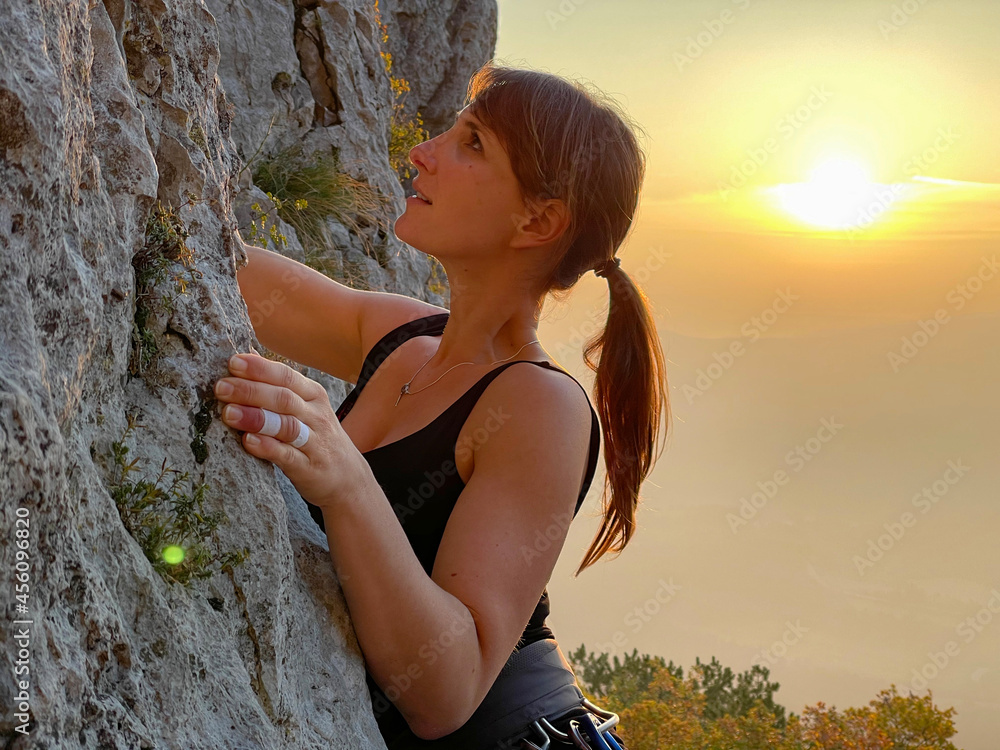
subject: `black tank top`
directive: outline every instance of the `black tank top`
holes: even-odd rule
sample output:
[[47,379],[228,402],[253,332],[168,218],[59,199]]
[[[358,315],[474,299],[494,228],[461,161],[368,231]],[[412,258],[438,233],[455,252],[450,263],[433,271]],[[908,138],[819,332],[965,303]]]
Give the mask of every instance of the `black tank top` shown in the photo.
[[[391,505],[417,557],[429,577],[432,572],[438,548],[451,512],[465,485],[456,468],[455,449],[460,431],[483,391],[503,370],[520,362],[526,362],[573,375],[544,361],[519,360],[506,363],[490,371],[427,426],[408,436],[362,453]],[[364,386],[384,360],[402,343],[415,336],[441,336],[450,313],[441,313],[411,321],[395,328],[380,339],[366,356],[357,383],[337,409],[337,418],[342,421],[353,406]],[[403,737],[408,735],[418,746],[422,741],[410,732],[401,714],[365,670],[376,718],[389,748],[404,747]],[[545,622],[550,611],[547,589],[545,589],[516,647],[515,652],[536,641],[555,637]],[[583,484],[574,509],[574,517],[579,510],[595,476],[600,444],[600,423],[591,404],[591,431],[588,464]],[[321,509],[307,502],[310,514],[325,532],[325,526]],[[388,744],[391,738],[400,742]]]

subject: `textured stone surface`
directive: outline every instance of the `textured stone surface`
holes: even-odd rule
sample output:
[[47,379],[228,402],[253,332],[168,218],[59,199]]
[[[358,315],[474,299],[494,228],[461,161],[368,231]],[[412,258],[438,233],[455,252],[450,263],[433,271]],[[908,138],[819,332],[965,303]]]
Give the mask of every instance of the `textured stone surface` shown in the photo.
[[394,73],[406,79],[411,86],[406,103],[409,112],[420,111],[426,129],[433,137],[453,125],[456,110],[462,106],[471,72],[492,57],[495,48],[498,16],[495,0],[413,0],[409,2],[390,4],[391,13],[384,18],[389,34],[388,46],[394,60]]
[[[5,4],[0,25],[0,506],[4,524],[0,543],[8,622],[0,631],[3,658],[1,738],[7,747],[193,748],[382,747],[365,686],[363,661],[323,536],[290,483],[271,464],[250,457],[222,421],[211,391],[232,352],[258,347],[234,274],[243,257],[233,234],[250,202],[261,195],[240,171],[268,131],[275,144],[302,143],[307,152],[335,147],[346,169],[386,194],[388,219],[403,209],[403,191],[386,158],[392,92],[379,55],[379,35],[369,3],[256,0],[28,0]],[[132,477],[154,481],[164,466],[189,475],[182,487],[206,483],[205,512],[227,514],[207,543],[218,557],[248,547],[248,560],[182,587],[156,572],[124,524],[110,490],[119,471],[111,447],[125,432],[129,412],[141,422],[126,442],[138,465]],[[461,106],[467,76],[493,53],[496,2],[401,2],[382,7],[401,70],[414,77],[415,100],[436,119]],[[194,258],[190,275],[175,261],[170,271],[187,279],[183,294],[167,279],[154,288],[174,301],[154,308],[145,326],[158,351],[141,373],[130,372],[138,286],[133,261],[148,246],[146,220],[157,200],[175,207]],[[330,226],[337,252],[365,263],[368,285],[441,303],[427,288],[426,257],[373,228],[368,240],[384,248],[385,264],[364,253],[365,244],[338,224]],[[18,618],[29,619],[30,737],[15,732]],[[29,585],[25,612],[15,610],[19,552]],[[307,369],[339,402],[347,384]],[[18,517],[27,518],[26,550],[17,548]],[[292,257],[303,251],[287,225]]]

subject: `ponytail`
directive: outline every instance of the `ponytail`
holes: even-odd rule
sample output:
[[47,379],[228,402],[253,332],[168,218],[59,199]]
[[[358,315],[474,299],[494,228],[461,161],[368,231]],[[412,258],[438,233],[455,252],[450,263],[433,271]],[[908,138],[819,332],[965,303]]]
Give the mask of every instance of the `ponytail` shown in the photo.
[[[603,428],[606,477],[602,499],[603,521],[574,577],[610,551],[621,552],[633,536],[640,487],[665,445],[654,454],[656,442],[660,433],[661,413],[665,414],[668,428],[671,416],[664,358],[646,296],[622,268],[615,264],[605,271],[610,291],[608,319],[604,331],[587,342],[583,352],[586,366],[596,373],[594,393],[596,409]],[[594,354],[600,356],[595,364]]]

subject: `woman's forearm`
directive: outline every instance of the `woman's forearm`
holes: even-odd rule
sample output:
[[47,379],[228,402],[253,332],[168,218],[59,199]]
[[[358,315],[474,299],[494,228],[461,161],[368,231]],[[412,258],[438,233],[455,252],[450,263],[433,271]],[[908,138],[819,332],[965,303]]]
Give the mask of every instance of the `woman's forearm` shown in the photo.
[[452,732],[476,706],[466,706],[482,671],[482,654],[475,622],[467,606],[439,586],[425,573],[375,476],[370,474],[352,499],[322,510],[330,552],[370,674],[388,695],[418,736],[432,738]]

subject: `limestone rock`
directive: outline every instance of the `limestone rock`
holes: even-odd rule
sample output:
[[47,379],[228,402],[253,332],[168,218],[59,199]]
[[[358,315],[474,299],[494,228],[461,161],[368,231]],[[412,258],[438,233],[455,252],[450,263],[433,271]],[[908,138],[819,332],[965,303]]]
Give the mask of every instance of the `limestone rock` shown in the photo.
[[[344,167],[385,195],[387,218],[402,210],[403,191],[386,158],[392,93],[379,54],[380,38],[368,2],[244,0],[27,0],[5,5],[0,32],[0,504],[5,529],[0,545],[8,603],[0,697],[6,707],[0,735],[8,748],[250,748],[383,747],[370,707],[361,654],[322,534],[288,480],[271,464],[251,457],[221,420],[212,389],[233,352],[259,348],[234,274],[244,257],[234,233],[249,216],[248,203],[263,198],[244,168],[270,127],[274,147],[300,142],[305,153],[336,150]],[[427,112],[455,110],[463,103],[456,83],[492,56],[497,8],[494,1],[462,3],[397,2],[383,12],[407,40],[397,57],[415,76]],[[429,268],[424,255],[369,226],[364,239],[331,221],[336,253],[366,260],[369,286],[440,302],[426,287]],[[177,569],[162,561],[159,552],[186,527],[189,558]],[[348,385],[315,371],[303,370],[326,386],[335,404]],[[159,540],[135,524],[151,509],[167,535]],[[292,257],[305,258],[298,237],[283,224]],[[25,681],[29,718],[19,717],[18,679]],[[416,50],[415,41],[433,37],[437,46]],[[143,496],[160,503],[143,510]],[[172,574],[189,570],[184,585]]]
[[393,73],[406,79],[410,87],[406,102],[409,113],[420,111],[425,127],[432,137],[450,128],[454,121],[456,111],[463,105],[470,74],[484,61],[492,58],[496,43],[498,15],[495,0],[414,0],[390,5],[392,12],[385,20],[388,27],[388,45],[394,61]]

